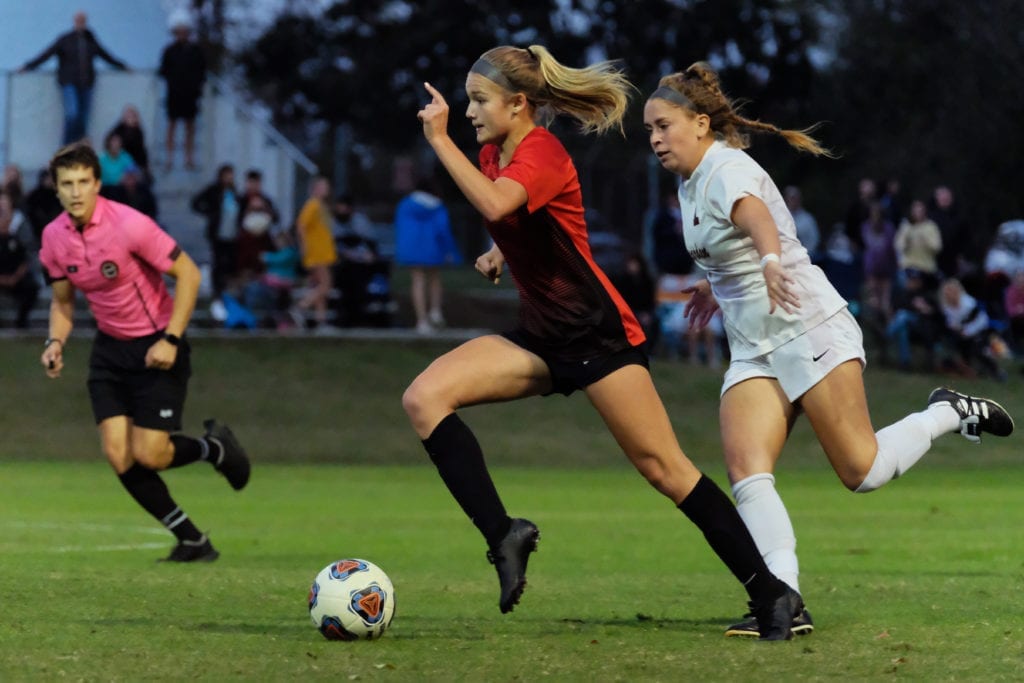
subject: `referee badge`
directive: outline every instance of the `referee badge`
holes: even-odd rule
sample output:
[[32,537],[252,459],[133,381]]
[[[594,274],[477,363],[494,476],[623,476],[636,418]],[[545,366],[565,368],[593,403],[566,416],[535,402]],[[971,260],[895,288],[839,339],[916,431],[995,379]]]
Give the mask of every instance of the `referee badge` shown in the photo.
[[104,261],[101,265],[100,270],[101,274],[108,279],[113,279],[118,276],[119,270],[117,264],[113,261]]

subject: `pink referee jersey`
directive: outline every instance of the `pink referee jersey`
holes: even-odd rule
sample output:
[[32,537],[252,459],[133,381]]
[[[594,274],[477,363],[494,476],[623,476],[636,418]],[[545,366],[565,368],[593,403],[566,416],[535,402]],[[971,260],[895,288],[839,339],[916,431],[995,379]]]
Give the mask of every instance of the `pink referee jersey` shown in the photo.
[[131,339],[145,336],[166,328],[174,305],[161,275],[169,270],[180,251],[175,241],[149,217],[125,205],[98,196],[92,219],[81,231],[76,228],[67,212],[63,212],[43,229],[40,260],[50,281],[66,279],[85,295],[100,331],[119,339]]

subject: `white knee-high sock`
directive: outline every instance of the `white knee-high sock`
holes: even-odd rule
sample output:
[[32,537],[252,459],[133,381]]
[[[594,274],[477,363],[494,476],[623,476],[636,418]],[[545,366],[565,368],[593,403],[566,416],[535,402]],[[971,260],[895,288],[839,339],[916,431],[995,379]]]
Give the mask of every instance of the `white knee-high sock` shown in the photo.
[[746,478],[733,485],[732,489],[737,509],[771,572],[799,593],[798,577],[799,573],[795,534],[786,509],[774,486],[775,480],[771,473],[761,473]]
[[930,448],[932,441],[941,435],[958,430],[960,425],[960,416],[949,404],[933,404],[923,411],[911,414],[899,421],[877,432],[878,451],[874,461],[867,475],[856,491],[861,493],[872,491],[900,476],[914,465]]

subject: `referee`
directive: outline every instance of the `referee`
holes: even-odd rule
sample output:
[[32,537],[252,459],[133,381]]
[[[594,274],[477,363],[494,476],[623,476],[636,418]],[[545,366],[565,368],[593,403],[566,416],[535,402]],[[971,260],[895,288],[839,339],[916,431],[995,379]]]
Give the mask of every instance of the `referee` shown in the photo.
[[[43,229],[40,259],[52,291],[48,336],[41,360],[49,378],[59,378],[63,365],[63,353],[72,329],[75,289],[82,291],[99,328],[91,350],[88,389],[104,453],[129,494],[178,539],[166,560],[173,562],[214,561],[220,553],[173,500],[158,471],[207,460],[238,490],[246,486],[251,471],[248,457],[228,427],[210,419],[204,423],[207,433],[200,439],[179,434],[190,369],[190,349],[184,333],[194,309],[201,276],[194,262],[153,220],[131,208],[100,196],[100,164],[94,149],[80,141],[59,149],[48,166],[64,211]],[[175,296],[170,295],[162,274],[176,279]]]

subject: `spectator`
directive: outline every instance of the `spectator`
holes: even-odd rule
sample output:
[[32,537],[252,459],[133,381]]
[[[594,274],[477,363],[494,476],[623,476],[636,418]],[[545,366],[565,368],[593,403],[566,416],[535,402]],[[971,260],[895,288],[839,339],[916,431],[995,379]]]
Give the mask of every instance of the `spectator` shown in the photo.
[[656,315],[657,302],[656,297],[656,283],[642,254],[635,250],[626,254],[622,269],[609,274],[609,279],[632,310],[647,337],[645,347],[649,352],[657,347],[659,340],[659,321]]
[[970,262],[973,256],[971,241],[967,226],[956,203],[952,190],[946,186],[939,186],[934,189],[932,199],[928,209],[928,215],[938,227],[941,235],[942,247],[937,259],[939,270],[948,278],[959,278],[969,273],[974,268]]
[[141,172],[141,181],[147,184],[153,182],[149,164],[148,150],[146,146],[144,131],[141,126],[141,119],[138,109],[132,105],[126,105],[123,110],[121,118],[110,131],[117,134],[121,137],[122,148],[130,155]]
[[15,209],[24,209],[23,205],[25,196],[22,176],[20,168],[15,164],[9,164],[4,167],[3,184],[1,190],[8,195]]
[[133,166],[126,169],[121,179],[121,183],[106,191],[106,197],[131,207],[155,220],[157,219],[157,200],[150,188],[144,181],[143,174],[141,170]]
[[240,206],[239,198],[234,183],[234,167],[230,164],[222,164],[218,170],[216,180],[192,198],[191,207],[193,211],[207,217],[206,234],[210,247],[212,258],[212,285],[214,296],[218,299],[236,273],[236,255]]
[[30,191],[25,200],[25,209],[27,218],[30,224],[35,244],[41,244],[41,234],[46,225],[59,215],[63,209],[57,196],[52,177],[48,169],[43,169],[39,172],[37,185]]
[[158,73],[166,82],[167,135],[166,142],[166,167],[169,171],[173,166],[175,142],[175,133],[177,122],[182,120],[184,128],[184,151],[185,167],[190,170],[196,169],[194,158],[195,122],[198,111],[198,104],[206,77],[206,65],[202,50],[190,37],[192,22],[187,12],[178,12],[171,17],[170,26],[174,39],[163,51]]
[[121,138],[118,133],[111,131],[105,138],[103,151],[99,156],[103,195],[109,197],[111,192],[117,192],[116,187],[120,185],[126,171],[133,168],[137,168],[137,164],[130,154],[124,150]]
[[863,269],[860,255],[847,235],[844,223],[835,223],[825,243],[821,256],[820,266],[830,281],[839,293],[848,303],[849,310],[856,316],[860,315],[861,290],[863,281]]
[[331,230],[331,212],[327,202],[330,192],[330,182],[325,176],[318,176],[313,179],[309,197],[296,220],[296,225],[302,265],[307,272],[310,286],[307,293],[296,303],[300,311],[313,309],[318,329],[324,330],[328,329],[327,313],[330,294],[333,284],[331,268],[337,262],[337,253]]
[[785,187],[784,198],[795,223],[798,239],[805,248],[813,261],[817,261],[817,254],[820,241],[820,233],[816,219],[802,206],[802,195],[800,189],[794,186]]
[[1005,379],[1006,375],[989,353],[990,332],[989,318],[983,307],[978,304],[977,300],[965,291],[960,281],[954,278],[949,278],[943,282],[940,292],[940,306],[945,318],[945,332],[954,353],[954,368],[969,376],[975,376],[975,366],[980,365],[990,377],[1001,381]]
[[258,192],[243,196],[241,211],[239,215],[239,224],[236,255],[236,269],[239,276],[243,280],[243,285],[263,271],[264,265],[261,255],[265,252],[273,251],[275,247],[271,234],[275,221],[274,209],[265,196]]
[[887,324],[891,309],[891,299],[892,285],[897,269],[897,260],[894,246],[895,228],[884,216],[878,201],[870,204],[868,218],[861,227],[862,242],[864,246],[863,261],[865,280],[865,306],[882,314],[883,319]]
[[887,327],[886,334],[887,340],[896,342],[898,354],[898,368],[909,371],[912,367],[912,346],[917,345],[923,347],[928,353],[928,371],[936,370],[936,353],[944,328],[944,317],[938,303],[935,286],[929,285],[929,279],[925,273],[912,268],[903,272],[904,281],[902,287],[898,289],[893,301],[893,315]]
[[674,186],[663,194],[661,203],[652,223],[653,257],[655,265],[660,274],[683,275],[690,273],[694,264],[685,245],[680,209],[676,190]]
[[904,212],[905,206],[900,179],[891,176],[885,183],[885,190],[879,198],[879,202],[881,206],[884,217],[896,226],[900,225],[905,216]]
[[420,334],[429,334],[446,325],[442,310],[443,302],[443,286],[439,270],[439,266],[456,264],[461,260],[451,230],[449,214],[440,197],[433,179],[423,179],[417,185],[416,190],[402,199],[397,206],[394,220],[396,240],[396,263],[411,270],[410,294],[416,318],[416,331]]
[[245,287],[243,300],[246,307],[260,315],[266,326],[275,327],[280,330],[305,324],[301,316],[290,318],[288,313],[291,302],[292,291],[298,281],[299,253],[295,246],[292,232],[288,230],[277,230],[272,235],[272,248],[259,255],[264,269],[261,276],[249,282]]
[[942,239],[938,226],[928,217],[924,201],[915,200],[911,203],[908,217],[901,222],[894,239],[894,243],[899,267],[903,271],[914,270],[924,278],[926,288],[937,289],[939,280],[939,272],[937,258],[942,248]]
[[871,204],[877,200],[877,185],[873,179],[865,177],[859,181],[857,197],[848,208],[845,225],[845,232],[855,251],[859,253],[863,248],[861,227],[868,218]]
[[14,208],[11,198],[6,192],[0,192],[0,291],[12,295],[17,305],[16,328],[28,328],[29,315],[38,298],[39,287],[30,271],[30,263],[25,243],[14,233],[24,221],[24,217]]
[[1024,353],[1024,269],[1018,269],[1014,274],[1010,283],[1004,291],[1004,307],[1007,318],[1011,339],[1016,354]]
[[63,143],[67,144],[85,137],[87,131],[95,76],[94,60],[97,56],[121,71],[128,67],[122,62],[109,54],[99,43],[87,25],[87,15],[79,10],[73,17],[73,30],[62,35],[50,46],[39,55],[22,66],[21,71],[32,71],[53,56],[57,57],[58,63],[57,76],[62,95],[64,110],[64,122]]

